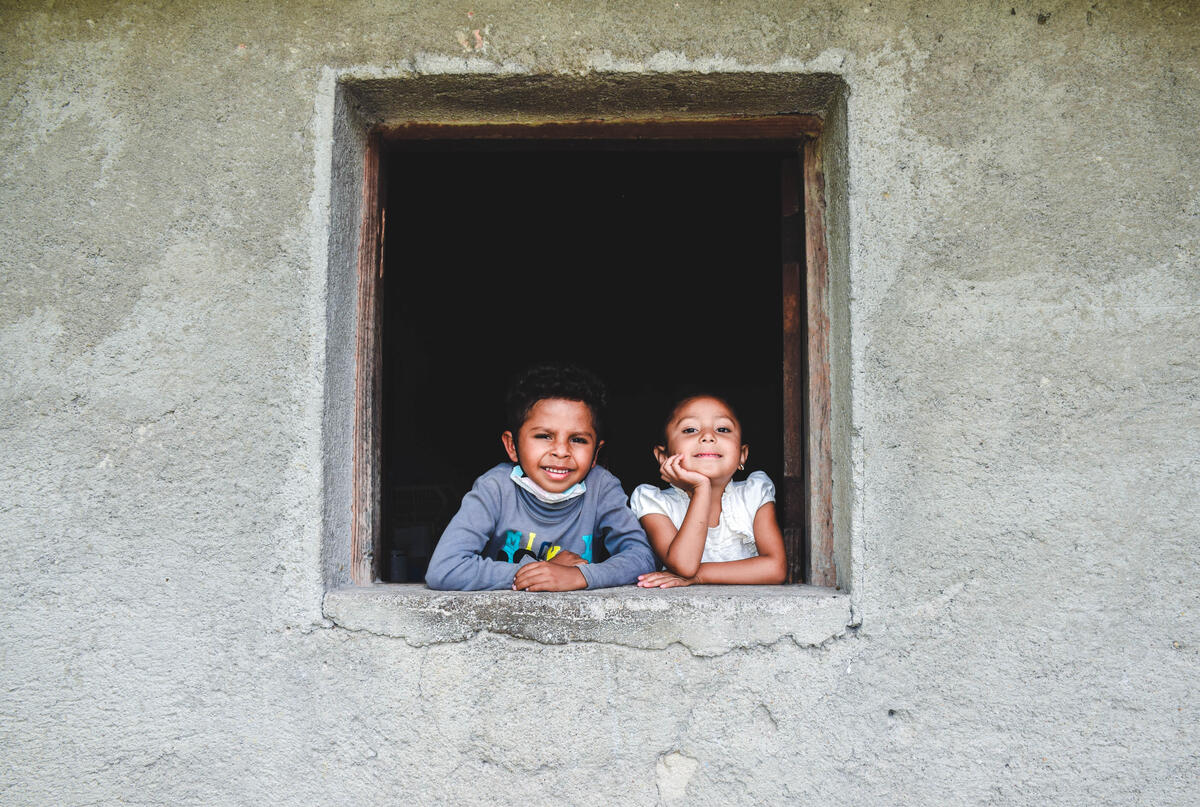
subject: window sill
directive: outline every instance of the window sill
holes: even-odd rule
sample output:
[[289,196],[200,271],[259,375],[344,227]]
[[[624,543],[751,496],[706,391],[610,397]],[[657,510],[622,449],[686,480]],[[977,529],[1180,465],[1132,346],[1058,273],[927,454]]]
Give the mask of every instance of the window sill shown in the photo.
[[802,646],[815,646],[845,633],[852,621],[849,595],[832,589],[809,586],[704,586],[658,590],[625,587],[564,593],[471,592],[438,592],[419,584],[380,584],[369,587],[338,589],[325,594],[323,614],[338,627],[399,638],[414,646],[463,641],[483,631],[548,644],[599,642],[655,650],[678,642],[697,655],[717,655],[739,648],[770,645],[785,639]]

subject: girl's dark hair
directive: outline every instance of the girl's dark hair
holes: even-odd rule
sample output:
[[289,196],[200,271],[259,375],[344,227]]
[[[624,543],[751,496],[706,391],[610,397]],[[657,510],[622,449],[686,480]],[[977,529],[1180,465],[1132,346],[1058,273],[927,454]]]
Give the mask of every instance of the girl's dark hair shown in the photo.
[[604,415],[607,404],[607,391],[603,382],[593,373],[576,365],[563,363],[545,363],[532,366],[515,375],[510,381],[505,399],[507,428],[515,435],[527,418],[532,407],[540,400],[555,398],[581,402],[588,406],[592,416],[594,428],[598,439],[602,439]]
[[721,402],[729,411],[742,429],[742,443],[746,444],[744,425],[734,406],[727,396],[704,389],[696,389],[686,388],[676,399],[669,409],[660,429],[658,447],[666,448],[667,442],[667,429],[679,408],[686,402],[699,398],[710,398]]

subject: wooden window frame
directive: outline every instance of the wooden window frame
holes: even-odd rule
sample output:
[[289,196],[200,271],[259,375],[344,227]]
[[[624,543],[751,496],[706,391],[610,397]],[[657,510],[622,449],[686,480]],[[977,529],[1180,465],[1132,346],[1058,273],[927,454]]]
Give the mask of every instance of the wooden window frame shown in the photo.
[[358,587],[376,584],[381,547],[381,340],[387,198],[383,163],[386,145],[400,141],[543,140],[670,141],[778,141],[795,143],[798,158],[782,171],[783,254],[782,259],[783,318],[784,476],[781,487],[784,523],[804,526],[785,530],[789,582],[831,587],[838,585],[834,551],[830,373],[830,304],[825,185],[819,142],[823,120],[805,114],[673,120],[666,119],[524,123],[459,124],[416,123],[375,126],[367,134],[363,171],[360,238],[357,265],[357,305],[350,580]]

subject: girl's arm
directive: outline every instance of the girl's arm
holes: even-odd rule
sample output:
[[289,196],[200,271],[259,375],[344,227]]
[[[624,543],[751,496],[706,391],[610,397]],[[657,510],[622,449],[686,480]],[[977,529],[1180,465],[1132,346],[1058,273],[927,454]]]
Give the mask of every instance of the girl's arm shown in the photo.
[[774,502],[767,502],[760,507],[755,516],[753,530],[759,556],[735,561],[700,563],[696,574],[685,576],[663,572],[640,576],[639,587],[671,587],[691,585],[695,583],[716,584],[779,584],[786,580],[786,559],[781,532],[777,522]]
[[686,514],[678,530],[666,515],[657,513],[647,513],[640,520],[655,553],[672,572],[687,577],[694,576],[698,571],[707,536],[708,520],[712,494],[710,480],[701,474],[684,470],[680,465],[681,455],[674,455],[661,462],[660,471],[663,479],[687,491],[690,499]]

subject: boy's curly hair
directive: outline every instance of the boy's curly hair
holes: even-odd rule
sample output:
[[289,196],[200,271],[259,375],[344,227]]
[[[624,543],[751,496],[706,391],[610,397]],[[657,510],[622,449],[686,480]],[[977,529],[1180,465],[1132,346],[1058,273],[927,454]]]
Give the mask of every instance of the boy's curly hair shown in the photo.
[[540,400],[554,398],[583,402],[590,409],[597,438],[602,440],[604,415],[607,404],[607,391],[603,382],[593,373],[576,365],[565,363],[542,363],[530,367],[516,374],[510,381],[505,399],[507,428],[516,435],[534,405]]

